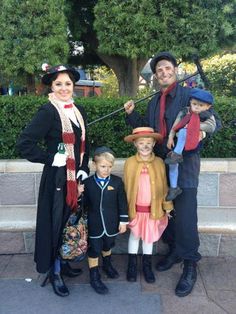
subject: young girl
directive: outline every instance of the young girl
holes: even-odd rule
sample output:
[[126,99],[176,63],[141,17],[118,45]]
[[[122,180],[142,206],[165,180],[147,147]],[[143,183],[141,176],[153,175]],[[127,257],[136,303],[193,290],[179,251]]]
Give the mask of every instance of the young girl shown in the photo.
[[137,277],[137,256],[140,238],[142,242],[143,255],[142,259],[143,273],[146,282],[151,283],[155,282],[155,277],[152,270],[151,258],[153,247],[153,243],[160,238],[168,223],[168,217],[167,213],[173,209],[173,205],[171,201],[164,201],[168,190],[165,170],[165,166],[161,158],[154,156],[153,149],[155,142],[161,140],[162,136],[149,127],[140,127],[134,129],[132,135],[127,136],[123,139],[127,142],[133,142],[137,152],[135,155],[127,159],[124,166],[124,178],[125,188],[127,195],[128,203],[130,236],[128,244],[129,262],[128,260],[127,281],[136,281]]

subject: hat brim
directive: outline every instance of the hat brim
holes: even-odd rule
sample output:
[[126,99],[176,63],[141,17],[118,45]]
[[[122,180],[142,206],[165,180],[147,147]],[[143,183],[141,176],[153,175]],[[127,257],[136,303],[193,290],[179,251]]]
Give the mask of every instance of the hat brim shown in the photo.
[[61,71],[55,71],[51,73],[48,73],[44,74],[41,80],[44,85],[51,85],[51,80],[53,76],[57,73],[64,72],[69,72],[73,75],[74,79],[75,83],[76,82],[80,79],[80,75],[79,72],[72,68],[68,68],[70,69],[65,69]]
[[213,100],[211,103],[210,100],[207,100],[200,97],[192,96],[191,95],[190,99],[195,99],[203,103],[207,103],[205,104],[212,106],[213,104]]
[[146,137],[155,139],[155,140],[157,143],[162,141],[163,138],[161,134],[157,133],[153,133],[149,134],[132,134],[125,137],[124,140],[126,142],[132,142],[139,138],[146,138]]
[[159,61],[164,60],[170,61],[173,65],[175,67],[179,66],[178,65],[176,60],[170,53],[166,52],[163,52],[157,55],[152,59],[150,63],[150,67],[153,73],[155,74],[156,70],[156,66]]

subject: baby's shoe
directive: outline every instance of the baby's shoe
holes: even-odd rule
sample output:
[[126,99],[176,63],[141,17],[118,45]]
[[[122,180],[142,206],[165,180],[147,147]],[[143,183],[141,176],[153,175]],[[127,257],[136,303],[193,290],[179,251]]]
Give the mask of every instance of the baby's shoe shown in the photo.
[[182,193],[182,189],[181,189],[178,187],[174,188],[169,188],[168,193],[166,197],[166,201],[171,201],[175,199],[178,195]]
[[167,164],[175,164],[183,162],[183,158],[182,154],[178,154],[173,151],[172,151],[168,153],[166,159],[163,161]]

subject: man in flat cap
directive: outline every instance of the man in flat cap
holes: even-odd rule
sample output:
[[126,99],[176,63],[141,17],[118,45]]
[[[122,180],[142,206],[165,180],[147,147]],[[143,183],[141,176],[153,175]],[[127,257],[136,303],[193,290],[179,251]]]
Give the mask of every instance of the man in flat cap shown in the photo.
[[[179,164],[179,169],[178,186],[182,189],[182,193],[176,197],[174,202],[175,216],[171,219],[162,240],[168,243],[170,250],[166,257],[155,266],[158,271],[165,271],[169,269],[176,263],[184,261],[183,273],[180,278],[175,290],[175,294],[180,297],[184,297],[191,293],[197,278],[196,264],[202,258],[198,250],[200,245],[197,226],[197,193],[198,181],[200,170],[200,164],[199,145],[196,149],[183,152],[183,162]],[[163,142],[155,146],[154,151],[156,155],[165,159],[169,151],[167,147],[167,142],[169,133],[179,111],[189,105],[190,95],[191,89],[183,87],[177,83],[177,74],[178,66],[175,58],[170,52],[160,52],[151,60],[150,67],[160,86],[161,90],[150,100],[144,117],[140,116],[135,110],[134,101],[128,101],[124,106],[127,114],[126,119],[127,123],[134,128],[145,126],[151,127],[163,136]],[[219,121],[215,116],[217,125],[221,125]],[[201,130],[199,136],[202,136]]]

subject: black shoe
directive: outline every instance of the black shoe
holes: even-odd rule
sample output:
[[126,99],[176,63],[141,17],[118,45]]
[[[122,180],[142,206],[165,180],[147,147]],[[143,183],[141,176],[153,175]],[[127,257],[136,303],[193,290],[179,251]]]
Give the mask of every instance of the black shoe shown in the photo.
[[165,164],[175,164],[183,162],[183,158],[182,154],[178,154],[173,151],[172,151],[168,153],[166,159],[164,160]]
[[184,264],[183,274],[182,274],[178,283],[175,290],[175,294],[180,297],[183,297],[189,295],[191,292],[197,279],[197,273],[196,266],[196,262],[190,261],[191,260],[186,260],[185,259]]
[[168,254],[164,259],[157,263],[156,268],[157,271],[165,271],[171,268],[174,264],[179,263],[183,260],[181,258],[177,256],[175,252],[171,252],[173,253]]
[[103,258],[103,266],[102,268],[103,270],[106,274],[108,278],[110,278],[114,279],[119,277],[119,275],[117,271],[113,266],[111,263],[111,255],[108,256],[104,257]]
[[171,201],[175,199],[178,195],[182,193],[182,189],[178,188],[180,187],[172,188],[170,187],[168,191],[168,193],[166,197],[166,201]]
[[108,289],[105,285],[101,280],[100,274],[97,266],[95,267],[90,268],[90,284],[95,291],[99,294],[106,294],[108,293]]
[[[52,285],[55,294],[57,294],[59,296],[64,297],[69,295],[69,291],[66,285],[65,284],[63,279],[60,274],[55,274],[52,272],[50,272],[48,276],[49,276],[49,280]],[[41,286],[45,286],[46,282],[47,281],[43,282]]]
[[68,262],[64,263],[61,263],[61,274],[68,277],[74,277],[78,276],[82,274],[82,270],[78,268],[77,269],[73,269]]
[[132,282],[136,282],[137,278],[137,254],[129,254],[128,257],[128,262],[127,277],[127,281]]
[[148,283],[154,283],[155,281],[155,276],[152,270],[152,265],[151,261],[152,257],[153,256],[144,254],[142,259],[143,273],[145,280]]

